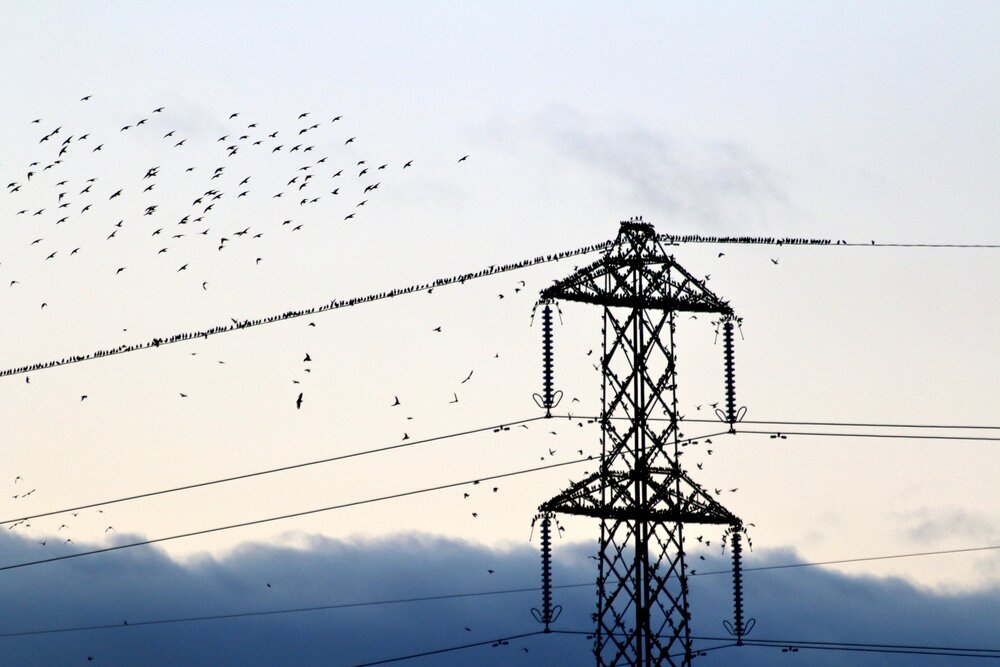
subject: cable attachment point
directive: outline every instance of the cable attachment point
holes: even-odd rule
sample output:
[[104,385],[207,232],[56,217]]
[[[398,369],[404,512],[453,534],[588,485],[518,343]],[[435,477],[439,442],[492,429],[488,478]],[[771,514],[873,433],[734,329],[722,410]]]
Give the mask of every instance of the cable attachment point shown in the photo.
[[541,610],[532,607],[531,613],[537,622],[544,624],[544,632],[550,632],[550,625],[561,615],[562,607],[558,605],[552,606],[551,561],[551,525],[555,515],[550,512],[544,512],[535,516],[532,521],[532,530],[536,521],[541,520],[540,530],[541,534],[542,588],[542,605]]
[[744,622],[743,608],[742,573],[741,567],[742,549],[741,537],[746,536],[749,544],[750,540],[742,523],[737,523],[730,526],[723,536],[723,549],[727,540],[731,542],[733,559],[733,584],[734,620],[732,624],[727,620],[723,620],[723,625],[727,632],[736,638],[736,644],[739,646],[743,645],[743,637],[749,634],[756,624],[756,620],[752,618]]
[[546,410],[546,417],[551,416],[551,410],[557,406],[563,396],[563,392],[554,390],[554,355],[553,350],[552,307],[550,303],[545,303],[542,312],[542,330],[543,390],[541,394],[533,394],[533,398],[538,406]]

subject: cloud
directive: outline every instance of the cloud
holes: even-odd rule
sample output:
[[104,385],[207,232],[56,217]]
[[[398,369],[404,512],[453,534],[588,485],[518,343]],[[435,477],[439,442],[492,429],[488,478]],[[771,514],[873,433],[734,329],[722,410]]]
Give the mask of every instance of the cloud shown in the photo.
[[953,537],[970,538],[980,542],[990,542],[998,538],[996,523],[981,515],[957,508],[928,509],[923,508],[903,515],[904,531],[907,537],[919,543],[928,543],[939,542]]
[[[536,591],[168,624],[138,625],[151,620],[273,610],[536,586],[539,579],[538,552],[528,544],[501,550],[435,536],[407,534],[379,540],[335,540],[300,535],[297,548],[247,543],[221,558],[203,556],[178,563],[156,548],[143,548],[0,572],[0,594],[6,602],[0,613],[0,633],[86,625],[112,625],[110,629],[0,639],[0,663],[21,665],[78,664],[93,656],[96,664],[193,665],[353,664],[541,629],[529,612],[541,602]],[[995,643],[992,622],[1000,597],[1000,590],[948,596],[921,591],[901,580],[851,577],[815,567],[746,574],[746,613],[758,620],[752,638],[985,646]],[[508,646],[475,648],[404,664],[451,665],[540,665],[591,664],[590,642],[580,635],[546,635],[512,641]],[[695,576],[690,583],[694,634],[721,637],[723,619],[732,618],[729,576]],[[589,631],[595,600],[593,587],[556,588],[554,601],[566,609],[556,628]],[[560,545],[554,566],[556,584],[594,581],[593,544]],[[913,657],[812,651],[803,665],[910,665]],[[51,547],[9,533],[0,535],[0,565],[54,555]],[[740,665],[770,665],[781,656],[778,650],[746,647],[709,654],[700,664],[731,664],[738,650]],[[793,551],[751,553],[748,566],[796,561]],[[727,568],[714,549],[698,567],[704,571]],[[953,664],[924,658],[920,664]]]
[[607,188],[607,194],[628,201],[631,208],[716,226],[728,222],[752,223],[764,221],[771,208],[785,209],[788,201],[774,174],[744,146],[733,142],[708,143],[682,139],[631,121],[608,122],[592,119],[569,107],[559,105],[536,117],[531,124],[533,138],[548,146],[558,160],[581,167],[596,178],[595,188]]

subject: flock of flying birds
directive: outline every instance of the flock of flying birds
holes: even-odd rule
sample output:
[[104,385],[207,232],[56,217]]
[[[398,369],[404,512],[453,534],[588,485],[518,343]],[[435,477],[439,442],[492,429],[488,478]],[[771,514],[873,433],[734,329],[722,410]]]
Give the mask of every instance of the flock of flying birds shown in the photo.
[[[27,124],[38,140],[34,157],[6,179],[2,212],[5,228],[20,219],[31,232],[26,241],[28,251],[40,262],[70,261],[75,255],[97,251],[115,260],[106,270],[127,277],[131,262],[163,261],[165,271],[198,275],[195,285],[209,289],[211,262],[192,260],[194,244],[204,244],[222,253],[243,245],[253,265],[265,260],[268,236],[297,232],[318,218],[310,210],[322,206],[322,219],[329,221],[334,215],[330,202],[344,222],[358,222],[393,182],[414,167],[414,158],[377,160],[363,150],[364,141],[349,131],[349,122],[339,115],[323,116],[306,111],[296,115],[280,127],[267,126],[238,111],[206,124],[225,127],[219,137],[205,139],[202,131],[185,133],[178,128],[187,124],[183,118],[172,118],[168,107],[161,106],[119,127],[91,128],[79,121],[36,118]],[[121,244],[126,236],[140,249],[139,257],[107,250]],[[137,155],[152,154],[149,163],[133,171],[128,165]],[[9,288],[23,283],[27,275],[3,276]],[[251,221],[235,228],[224,221],[235,217]],[[95,104],[89,94],[79,104]],[[456,163],[464,163],[470,156],[462,155]],[[270,219],[261,211],[274,211]]]
[[[53,517],[42,517],[50,525],[46,525],[47,534],[43,535],[37,542],[41,547],[47,547],[54,543],[66,545],[73,544],[73,540],[70,536],[72,528],[66,521],[74,522],[82,514],[84,510],[77,510]],[[14,478],[10,491],[11,506],[19,508],[26,499],[35,495],[38,489],[28,484],[21,475]],[[33,527],[31,521],[36,519],[17,519],[5,524],[8,530],[12,531],[21,528],[25,529]],[[94,509],[90,514],[106,516],[99,517],[103,526],[107,518],[103,509]],[[114,526],[110,525],[103,529],[104,534],[117,532]]]

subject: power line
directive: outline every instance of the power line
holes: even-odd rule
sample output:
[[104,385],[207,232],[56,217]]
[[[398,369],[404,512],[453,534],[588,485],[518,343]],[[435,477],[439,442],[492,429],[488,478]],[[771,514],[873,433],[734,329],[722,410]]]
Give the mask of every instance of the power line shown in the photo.
[[[885,428],[928,429],[973,430],[1000,430],[1000,426],[978,425],[917,424],[879,423],[844,422],[816,421],[792,421],[770,420],[740,420],[740,424],[768,425],[821,426],[856,427]],[[717,419],[682,418],[681,422],[702,423],[728,423]]]
[[[742,572],[755,572],[801,568],[874,561],[910,558],[1000,550],[1000,545],[990,545],[988,546],[959,548],[953,549],[919,552],[860,557],[821,561],[813,561],[781,564],[753,567],[741,567]],[[693,576],[732,575],[732,569],[687,573],[687,576]],[[570,588],[592,586],[592,582],[587,583],[555,585],[552,588]]]
[[90,353],[0,370],[0,377],[10,376],[39,371],[66,365],[164,346],[255,327],[340,309],[399,296],[421,292],[458,283],[463,284],[469,281],[590,253],[605,249],[611,242],[603,242],[575,249],[537,257],[508,264],[494,265],[478,271],[437,279],[428,283],[421,283],[343,300],[333,300],[320,306],[288,311],[281,314],[252,319],[240,320],[232,318],[230,323],[198,331],[179,333],[133,345],[123,345]]
[[[1000,436],[934,435],[924,435],[909,433],[876,433],[762,430],[739,429],[725,432],[720,435],[732,434],[816,436],[821,437],[846,437],[900,439],[973,441],[995,442],[1000,441]],[[1000,430],[999,426],[985,426],[925,424],[920,425],[908,424],[851,423],[839,422],[813,422],[799,421],[793,422],[756,420],[758,421],[742,421],[737,424],[776,425],[831,426],[886,428],[973,430]],[[680,422],[720,424],[726,424],[727,422],[709,419],[692,419],[682,418]],[[580,417],[580,419],[599,421],[600,417]],[[649,418],[648,421],[668,421],[662,418]]]
[[[958,652],[972,654],[995,654],[982,657],[1000,657],[1000,648],[991,649],[945,646],[912,645],[906,644],[863,643],[801,640],[757,639],[745,639],[743,641],[764,645],[771,645],[779,647],[791,645],[812,648],[828,647],[833,648],[880,649],[890,649],[920,651],[937,651],[957,653]],[[723,639],[721,638],[698,637],[698,639],[704,640]]]
[[422,494],[492,480],[505,478],[591,461],[592,457],[575,460],[482,477],[475,479],[445,484],[334,505],[266,518],[253,520],[174,535],[135,542],[32,561],[0,566],[0,571],[4,571],[42,564],[105,553],[158,543],[257,525],[379,502]]
[[[180,539],[299,517],[415,495],[491,480],[515,476],[595,460],[592,456],[584,458],[489,476],[393,494],[298,512],[190,532],[86,551],[27,562],[0,566],[1,571],[115,551],[124,549]],[[711,434],[703,437],[712,437],[718,434]]]
[[[588,254],[606,249],[613,242],[607,241],[574,249],[500,265],[493,265],[478,271],[437,279],[428,283],[421,283],[344,300],[334,300],[322,305],[259,318],[240,320],[231,317],[232,323],[192,332],[180,333],[132,345],[122,345],[79,355],[0,370],[0,377],[29,373],[81,362],[134,352],[293,319],[408,294],[432,290],[441,287],[517,270],[576,256]],[[949,248],[1000,248],[999,244],[946,244],[850,243],[828,239],[813,239],[790,237],[709,237],[698,235],[676,235],[662,234],[657,238],[672,245],[683,243],[759,244],[784,246],[863,247]]]
[[736,431],[737,434],[803,436],[873,438],[897,439],[934,440],[981,441],[995,442],[1000,441],[1000,437],[978,436],[934,435],[901,434],[873,433],[827,432],[781,431],[780,432],[759,430],[745,430],[741,429]]
[[[991,442],[1000,441],[1000,436],[927,435],[907,433],[892,434],[886,433],[828,432],[809,431],[759,430],[740,429],[726,432],[736,434],[813,436],[828,437],[847,437],[934,440],[981,441]],[[861,423],[756,420],[738,422],[738,424],[773,425],[830,426],[885,428],[976,430],[1000,430],[1000,426],[970,425],[912,424]],[[682,418],[680,422],[722,424],[727,422],[709,419],[694,419]],[[579,417],[582,419],[599,420],[599,417]],[[661,418],[651,418],[647,421],[667,421]]]
[[971,652],[961,649],[954,651],[927,650],[900,648],[872,648],[856,647],[848,645],[818,645],[796,642],[776,643],[762,642],[757,640],[743,639],[744,646],[790,649],[792,648],[799,649],[855,652],[868,653],[916,655],[996,659],[1000,659],[1000,652],[994,653],[985,653]]
[[[338,505],[314,509],[283,515],[233,524],[131,543],[21,563],[4,566],[0,566],[1,571],[92,555],[206,534],[293,518],[404,497],[471,484],[477,484],[482,481],[505,478],[594,460],[593,455],[588,457],[565,462],[536,467],[459,482],[452,483],[373,498],[350,502]],[[719,434],[710,434],[702,437],[712,437]],[[505,426],[514,422],[504,422]],[[697,439],[690,437],[687,441]]]
[[[831,560],[790,563],[753,567],[742,567],[741,572],[757,572],[855,563],[864,562],[945,555],[1000,550],[1000,545],[989,545],[991,546],[972,547],[942,550],[850,558]],[[687,573],[687,577],[693,576],[732,575],[732,569]],[[570,588],[592,586],[592,582],[587,583],[556,585],[552,588]]]
[[146,498],[236,481],[323,464],[420,445],[511,426],[525,424],[545,418],[543,415],[494,425],[376,448],[305,462],[217,479],[148,492],[56,510],[0,521],[0,525],[15,523],[44,517]]
[[[418,653],[405,655],[373,662],[360,663],[353,667],[368,667],[435,655],[489,644],[494,647],[498,647],[503,643],[513,640],[547,634],[578,634],[569,632],[563,632],[556,630],[542,630],[529,633],[471,643]],[[691,650],[695,655],[706,654],[710,651],[736,646],[735,642],[710,647],[694,649]],[[671,657],[681,657],[685,653],[671,654]]]
[[302,607],[196,616],[140,621],[127,621],[127,623],[102,624],[0,633],[0,639],[88,631],[134,628],[138,627],[257,617],[376,606],[479,597],[496,595],[537,592],[539,587],[520,588],[424,596],[371,601],[340,603]]
[[[813,642],[802,640],[756,640],[743,637],[743,645],[776,648],[790,648],[794,647],[821,650],[837,650],[880,653],[889,653],[962,657],[1000,658],[1000,649],[982,649],[974,648],[884,644],[872,644],[841,642]],[[553,630],[550,632],[560,634],[593,636],[595,631],[567,630]],[[716,637],[691,635],[691,639],[703,641],[722,641],[731,642],[732,637]],[[738,646],[734,642],[706,649],[693,649],[692,653]]]
[[[734,642],[728,641],[730,642],[709,647],[692,647],[692,653],[695,657],[702,656],[712,651],[729,648],[736,646],[738,645]],[[683,657],[686,653],[676,653],[670,657]]]
[[[127,628],[242,618],[387,605],[525,593],[538,593],[542,587],[513,588],[465,592],[380,600],[363,601],[270,610],[239,612],[142,621],[131,621],[126,624],[103,624],[0,633],[0,639],[50,634]],[[908,557],[928,556],[1000,549],[998,545],[930,552],[876,556],[830,561],[782,564],[743,569],[744,572],[819,566],[824,565]],[[595,586],[593,582],[552,585],[552,589],[569,589]],[[730,575],[731,569],[687,574],[693,576]]]
[[723,236],[683,235],[658,234],[656,238],[671,245],[688,244],[722,244],[745,245],[806,246],[841,247],[878,247],[911,248],[994,249],[1000,248],[1000,244],[968,244],[946,243],[888,243],[871,241],[867,243],[819,238],[784,237]]
[[[845,564],[863,562],[909,558],[987,551],[1000,550],[1000,545],[964,548],[932,551],[916,552],[900,554],[852,558],[802,563],[798,563],[742,568],[743,572],[763,571],[818,566]],[[731,574],[730,570],[708,572],[702,574]]]
[[513,640],[536,636],[546,633],[542,630],[525,633],[465,644],[439,649],[389,658],[372,662],[358,663],[353,667],[368,667],[435,655],[476,647],[488,645],[499,647],[504,643]]
[[[457,283],[463,284],[476,279],[604,250],[610,245],[609,241],[502,265],[491,265],[486,269],[458,275],[344,300],[332,300],[326,304],[255,319],[237,320],[231,317],[232,323],[197,331],[176,334],[133,345],[123,345],[90,353],[0,370],[0,377],[16,375],[163,346],[312,315],[402,295],[425,291]],[[945,244],[851,243],[826,239],[811,239],[788,237],[706,237],[698,235],[676,236],[662,233],[658,238],[672,245],[683,243],[708,243],[825,246],[936,248],[1000,248],[1000,244]]]
[[[973,249],[993,249],[1000,248],[1000,244],[944,244],[916,243],[874,243],[875,247],[917,248],[950,248]],[[859,243],[849,244],[850,245],[870,247],[868,244]]]

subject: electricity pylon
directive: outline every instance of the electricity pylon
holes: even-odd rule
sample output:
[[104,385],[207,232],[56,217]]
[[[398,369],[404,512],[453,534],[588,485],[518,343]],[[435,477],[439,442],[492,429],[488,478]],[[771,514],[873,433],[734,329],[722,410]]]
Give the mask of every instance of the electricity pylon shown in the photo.
[[[679,427],[674,339],[678,312],[717,314],[730,335],[734,315],[731,307],[675,261],[649,224],[634,220],[622,222],[617,237],[599,260],[542,291],[539,302],[573,301],[597,305],[603,308],[602,399],[602,447],[599,469],[540,506],[543,518],[558,512],[600,518],[598,597],[594,650],[598,666],[627,665],[632,666],[689,665],[692,657],[687,571],[685,566],[684,529],[688,524],[713,524],[729,526],[737,572],[741,521],[688,476],[679,462],[685,445]],[[553,407],[551,331],[546,336],[545,395],[537,398],[543,408]],[[741,591],[737,589],[734,632],[740,644],[744,630]],[[550,592],[547,606],[535,616],[548,627],[552,621]],[[732,429],[735,400],[727,395],[727,420]],[[732,373],[727,369],[727,394],[733,391]],[[731,366],[732,346],[727,346],[727,368]]]

